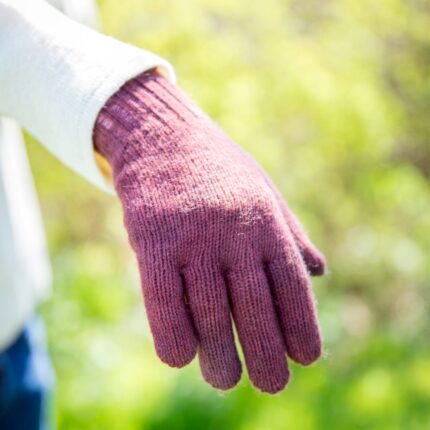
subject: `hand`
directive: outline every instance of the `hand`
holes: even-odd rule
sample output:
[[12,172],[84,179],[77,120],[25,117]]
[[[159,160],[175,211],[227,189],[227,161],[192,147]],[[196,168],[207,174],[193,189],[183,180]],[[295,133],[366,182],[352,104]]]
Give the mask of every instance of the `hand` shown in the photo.
[[184,93],[155,72],[148,72],[129,82],[109,100],[97,119],[94,135],[95,147],[106,157],[112,166],[115,186],[124,210],[124,218],[130,241],[138,260],[145,304],[157,354],[163,362],[175,367],[181,367],[189,363],[198,352],[201,371],[206,381],[214,387],[225,390],[235,386],[241,377],[241,367],[233,335],[231,315],[235,325],[251,381],[262,391],[274,393],[284,388],[290,378],[286,354],[294,361],[306,365],[316,360],[321,354],[321,338],[308,274],[323,274],[325,260],[313,246],[269,179],[253,160],[187,98]]

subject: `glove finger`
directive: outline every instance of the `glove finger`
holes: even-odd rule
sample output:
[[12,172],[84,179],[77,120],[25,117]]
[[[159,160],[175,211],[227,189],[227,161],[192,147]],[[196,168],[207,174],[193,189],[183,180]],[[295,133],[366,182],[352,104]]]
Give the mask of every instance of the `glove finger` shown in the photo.
[[227,290],[221,272],[213,265],[187,267],[183,272],[185,279],[188,300],[199,342],[199,359],[201,371],[206,381],[216,388],[226,390],[236,385],[241,376],[241,365],[234,341]]
[[291,242],[292,238],[286,238],[281,245],[281,250],[274,259],[267,264],[266,271],[274,298],[278,315],[288,354],[291,359],[304,365],[310,364],[320,357],[322,348],[321,337],[318,324],[315,303],[308,274],[297,249]]
[[250,379],[256,387],[265,392],[275,393],[283,389],[289,380],[289,372],[285,352],[285,346],[281,335],[271,297],[268,283],[262,266],[256,262],[251,262],[243,267],[236,267],[228,273],[228,286],[231,298],[232,311],[239,338],[243,351]]
[[143,293],[146,310],[157,354],[162,361],[173,367],[182,367],[192,361],[197,351],[197,340],[190,317],[186,307],[184,291],[180,274],[172,264],[159,264],[150,261],[149,264],[139,263],[141,275]]
[[310,274],[316,276],[323,275],[325,271],[325,258],[317,249],[310,240],[304,230],[300,222],[290,209],[285,201],[268,175],[260,165],[256,161],[240,148],[241,154],[246,154],[249,164],[261,174],[266,183],[273,193],[280,208],[284,218],[290,229],[296,243],[305,262],[307,268]]
[[305,232],[300,222],[288,206],[280,194],[276,191],[276,197],[284,217],[290,229],[296,243],[305,262],[307,268],[311,275],[317,276],[325,274],[325,258],[312,243]]

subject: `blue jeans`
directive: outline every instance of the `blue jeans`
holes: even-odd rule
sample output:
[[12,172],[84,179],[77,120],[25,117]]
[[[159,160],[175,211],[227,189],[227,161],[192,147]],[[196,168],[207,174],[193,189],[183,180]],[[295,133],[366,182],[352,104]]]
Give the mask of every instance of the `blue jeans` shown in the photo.
[[16,341],[6,350],[0,353],[0,430],[49,430],[51,418],[49,408],[49,399],[54,383],[54,377],[46,346],[44,328],[42,321],[35,317],[26,326]]

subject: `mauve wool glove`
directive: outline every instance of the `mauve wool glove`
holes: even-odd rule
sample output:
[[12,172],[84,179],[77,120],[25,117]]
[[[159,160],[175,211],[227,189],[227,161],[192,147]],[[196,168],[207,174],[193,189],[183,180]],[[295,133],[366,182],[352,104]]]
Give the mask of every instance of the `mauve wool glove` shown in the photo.
[[250,156],[232,141],[177,87],[152,70],[143,74],[125,84],[108,102],[99,115],[94,130],[95,148],[111,163],[116,189],[123,206],[125,224],[139,264],[144,300],[156,350],[160,359],[171,366],[182,367],[191,361],[198,351],[201,370],[206,381],[216,388],[227,389],[236,385],[241,376],[241,365],[235,345],[230,314],[233,318],[251,381],[262,391],[273,393],[280,391],[288,382],[289,376],[286,354],[293,360],[306,365],[316,360],[321,355],[321,338],[307,268],[311,274],[323,274],[324,259],[307,238],[300,225],[267,176]]

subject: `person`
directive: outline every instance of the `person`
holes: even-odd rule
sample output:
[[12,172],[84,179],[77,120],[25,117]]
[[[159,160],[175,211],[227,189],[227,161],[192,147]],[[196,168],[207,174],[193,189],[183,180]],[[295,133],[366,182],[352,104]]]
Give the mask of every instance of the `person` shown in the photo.
[[275,393],[286,387],[289,377],[287,357],[306,366],[321,356],[322,343],[309,276],[324,274],[324,257],[314,246],[268,176],[252,157],[230,139],[175,83],[174,69],[168,61],[150,52],[107,37],[67,17],[43,0],[0,0],[0,114],[7,118],[0,122],[0,212],[1,216],[0,309],[0,428],[43,428],[46,391],[52,386],[52,374],[44,346],[40,320],[34,319],[38,304],[48,296],[50,278],[39,213],[33,192],[22,140],[12,119],[20,124],[66,165],[95,185],[118,196],[122,204],[125,225],[140,271],[143,297],[156,351],[161,360],[171,366],[182,367],[198,355],[202,376],[213,387],[224,390],[234,387],[241,377],[242,370],[232,329],[234,322],[250,379],[262,392]]
[[[19,430],[48,429],[51,419],[49,407],[50,394],[54,385],[54,375],[47,351],[43,322],[35,315],[38,304],[49,297],[51,282],[51,271],[41,218],[29,167],[22,135],[16,122],[10,118],[2,117],[0,121],[0,330],[0,429],[9,430]],[[91,0],[49,0],[53,5],[79,22],[93,27],[97,25],[96,4]],[[4,93],[4,73],[10,62],[4,56],[9,54],[6,50],[15,39],[4,40],[6,26],[15,23],[9,17],[11,4],[0,2],[0,54],[2,58],[0,69],[2,80],[0,87],[0,100]]]

